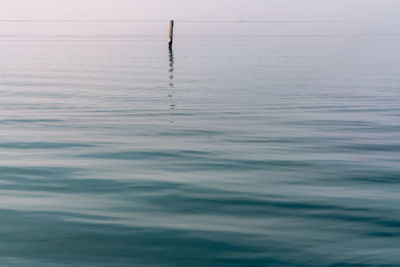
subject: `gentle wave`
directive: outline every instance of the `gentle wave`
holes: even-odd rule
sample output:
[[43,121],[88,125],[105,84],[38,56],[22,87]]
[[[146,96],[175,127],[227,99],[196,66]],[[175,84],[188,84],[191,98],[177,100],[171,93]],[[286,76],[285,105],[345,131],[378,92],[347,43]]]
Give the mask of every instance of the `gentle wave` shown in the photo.
[[3,264],[13,266],[35,265],[48,266],[82,265],[93,266],[346,266],[397,266],[400,262],[400,216],[398,188],[400,181],[400,146],[398,73],[398,37],[369,37],[381,45],[363,51],[357,43],[352,47],[341,37],[308,37],[292,43],[289,38],[276,36],[272,38],[219,38],[212,41],[195,38],[182,38],[171,55],[162,38],[146,39],[135,43],[116,40],[83,42],[0,42],[5,53],[0,56],[7,63],[0,66],[0,99],[2,110],[0,121],[0,216],[2,241],[0,259]]

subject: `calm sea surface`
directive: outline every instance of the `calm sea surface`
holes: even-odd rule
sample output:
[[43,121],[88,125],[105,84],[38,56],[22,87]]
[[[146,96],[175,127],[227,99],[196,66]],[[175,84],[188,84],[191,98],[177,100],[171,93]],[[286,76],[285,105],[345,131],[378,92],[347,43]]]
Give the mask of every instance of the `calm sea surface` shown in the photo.
[[165,37],[105,36],[28,36],[1,36],[0,44],[0,264],[6,266],[275,266],[376,265],[399,266],[400,260],[400,36],[299,35],[176,37],[174,51],[168,52]]

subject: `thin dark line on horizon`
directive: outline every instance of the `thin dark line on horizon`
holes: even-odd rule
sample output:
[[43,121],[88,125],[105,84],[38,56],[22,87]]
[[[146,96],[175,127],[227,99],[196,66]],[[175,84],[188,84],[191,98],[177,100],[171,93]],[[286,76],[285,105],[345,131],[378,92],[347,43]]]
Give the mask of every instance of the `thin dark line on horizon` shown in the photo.
[[[0,19],[0,23],[42,23],[51,22],[58,23],[56,22],[63,23],[161,23],[168,22],[171,20],[83,20],[85,19],[79,20],[60,19],[56,20],[30,20],[26,19],[22,20],[14,19]],[[175,20],[176,22],[185,23],[344,23],[350,21],[342,20]]]

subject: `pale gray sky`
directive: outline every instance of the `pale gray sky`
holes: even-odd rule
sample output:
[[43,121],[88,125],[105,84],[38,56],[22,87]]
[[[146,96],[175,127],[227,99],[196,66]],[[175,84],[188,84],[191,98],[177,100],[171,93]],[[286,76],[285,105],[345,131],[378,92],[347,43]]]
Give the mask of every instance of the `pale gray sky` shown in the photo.
[[0,18],[5,19],[9,18],[26,19],[160,19],[174,17],[178,19],[235,19],[239,18],[250,19],[350,19],[370,16],[375,17],[394,16],[400,6],[399,0],[1,0]]
[[[348,31],[351,27],[355,32],[357,28],[362,31],[385,31],[389,33],[396,33],[400,20],[397,15],[400,9],[400,0],[1,0],[0,19],[46,19],[74,19],[97,20],[101,19],[114,20],[167,19],[172,18],[176,19],[211,20],[242,19],[285,20],[344,20],[353,22],[352,26],[323,26],[325,27]],[[18,26],[12,30],[3,25],[0,34],[5,34],[23,27]],[[72,25],[62,27],[58,25],[59,29],[65,29],[72,31],[76,31]],[[113,27],[119,33],[125,33],[126,29]],[[311,32],[318,27],[312,26]],[[79,27],[83,32],[86,27]],[[35,27],[25,25],[26,28]],[[41,26],[35,26],[37,30]],[[97,28],[86,26],[92,29]],[[281,29],[290,27],[286,26]]]

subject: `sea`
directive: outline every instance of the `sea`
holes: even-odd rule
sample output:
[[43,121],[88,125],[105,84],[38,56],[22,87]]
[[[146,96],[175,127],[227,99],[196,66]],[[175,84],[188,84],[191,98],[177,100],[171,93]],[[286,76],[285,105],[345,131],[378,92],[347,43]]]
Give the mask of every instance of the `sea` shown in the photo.
[[[8,266],[400,266],[400,35],[380,34],[304,34],[296,32],[289,34],[260,34],[243,32],[232,34],[179,34],[179,21],[173,48],[168,50],[166,28],[165,35],[99,34],[101,27],[93,34],[46,34],[0,35],[0,265]],[[30,22],[7,22],[25,24]]]

